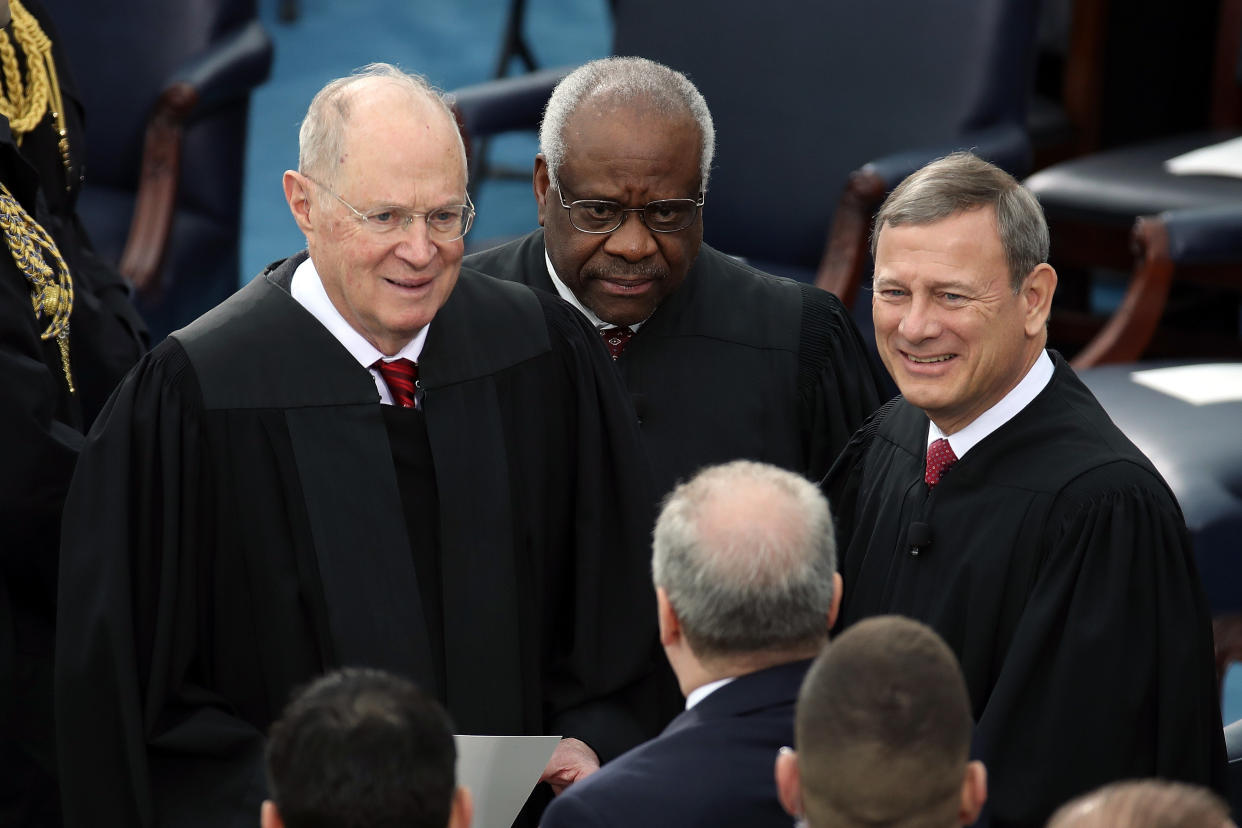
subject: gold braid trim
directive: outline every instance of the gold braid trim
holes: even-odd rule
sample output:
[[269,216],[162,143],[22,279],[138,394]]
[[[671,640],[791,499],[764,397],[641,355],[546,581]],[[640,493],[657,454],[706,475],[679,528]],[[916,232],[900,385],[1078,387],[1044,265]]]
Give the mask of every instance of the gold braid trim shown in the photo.
[[36,319],[51,317],[49,325],[40,335],[44,341],[55,337],[60,351],[62,365],[69,391],[75,392],[70,366],[69,351],[69,323],[74,299],[72,281],[67,267],[54,242],[44,229],[29,215],[4,185],[0,183],[0,230],[18,268],[30,284],[32,302]]
[[[56,129],[59,149],[66,172],[66,182],[70,169],[69,150],[62,98],[52,54],[52,43],[31,13],[17,0],[10,0],[12,20],[8,30],[0,30],[0,70],[3,80],[3,92],[0,96],[0,115],[6,116],[19,147],[24,136],[38,125],[49,111]],[[26,77],[24,82],[13,40],[21,49],[25,59]]]

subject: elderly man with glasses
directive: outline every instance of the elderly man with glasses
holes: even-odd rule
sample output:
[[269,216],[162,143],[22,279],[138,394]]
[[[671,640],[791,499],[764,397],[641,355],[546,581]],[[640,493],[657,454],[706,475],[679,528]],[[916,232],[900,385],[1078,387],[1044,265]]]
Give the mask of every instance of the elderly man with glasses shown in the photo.
[[[514,243],[467,257],[466,266],[558,294],[579,309],[600,332],[629,388],[655,472],[656,493],[662,495],[703,466],[739,458],[764,461],[819,480],[860,422],[882,402],[883,381],[845,308],[831,293],[759,272],[701,242],[715,137],[711,116],[702,95],[684,75],[649,60],[629,57],[594,60],[568,75],[552,93],[542,124],[533,184],[541,229]],[[755,204],[755,210],[779,210],[782,206]]]
[[657,653],[646,551],[653,497],[639,433],[619,379],[587,323],[560,299],[461,268],[463,240],[472,220],[462,143],[447,105],[419,78],[377,64],[325,87],[312,102],[301,131],[299,170],[284,173],[286,199],[309,249],[269,268],[229,300],[162,343],[132,372],[114,396],[84,451],[69,499],[61,572],[56,694],[67,826],[251,826],[264,795],[263,735],[295,687],[339,665],[377,667],[414,679],[446,707],[463,733],[566,735],[544,776],[561,787],[647,735],[616,697],[649,671]]

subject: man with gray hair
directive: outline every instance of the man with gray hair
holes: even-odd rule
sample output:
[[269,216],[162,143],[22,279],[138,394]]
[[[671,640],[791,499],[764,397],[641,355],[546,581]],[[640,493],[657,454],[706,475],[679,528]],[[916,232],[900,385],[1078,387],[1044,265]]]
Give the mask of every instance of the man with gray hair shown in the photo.
[[1224,788],[1224,752],[1209,614],[1184,521],[1174,495],[1148,459],[1124,436],[1060,355],[1046,349],[1046,324],[1057,278],[1048,261],[1048,231],[1038,202],[1008,174],[966,152],[933,162],[898,185],[875,217],[873,315],[880,355],[903,395],[882,409],[860,430],[823,484],[837,514],[842,573],[850,592],[842,608],[843,626],[870,615],[897,613],[923,621],[942,635],[962,663],[977,724],[974,750],[991,772],[991,794],[982,824],[1039,826],[1063,800],[1114,779],[1154,775]]
[[513,243],[466,257],[467,266],[554,293],[577,307],[602,335],[630,392],[654,469],[658,496],[703,467],[741,457],[767,462],[819,480],[860,423],[883,401],[883,380],[846,310],[833,295],[813,287],[765,274],[701,243],[716,134],[705,99],[685,76],[661,64],[637,57],[613,57],[584,64],[562,80],[550,97],[540,131],[540,153],[535,157],[533,187],[541,229]]
[[792,744],[794,703],[804,674],[826,640],[841,597],[841,578],[835,571],[835,546],[829,506],[813,484],[790,472],[749,460],[707,468],[671,493],[654,528],[653,570],[661,643],[686,698],[685,709],[659,737],[628,752],[558,798],[544,815],[543,828],[634,826],[786,828],[788,819],[781,807],[773,780],[773,762],[780,747]]
[[59,595],[56,699],[68,826],[252,826],[263,796],[262,737],[292,689],[325,670],[344,665],[378,667],[416,681],[445,706],[463,733],[564,735],[544,778],[563,787],[648,735],[615,697],[651,672],[658,656],[645,564],[652,496],[640,439],[616,372],[582,317],[555,298],[461,268],[463,241],[472,219],[461,138],[445,102],[422,79],[381,64],[327,85],[313,100],[302,128],[299,169],[283,173],[284,195],[308,248],[268,269],[230,299],[155,348],[122,383],[83,451],[68,503]]

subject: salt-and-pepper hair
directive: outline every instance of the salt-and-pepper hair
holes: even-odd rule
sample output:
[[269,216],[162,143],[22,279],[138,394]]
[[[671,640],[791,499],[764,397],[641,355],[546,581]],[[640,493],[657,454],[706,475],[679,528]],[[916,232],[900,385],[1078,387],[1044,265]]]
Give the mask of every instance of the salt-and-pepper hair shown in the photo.
[[836,545],[829,505],[817,487],[798,475],[764,463],[737,461],[705,469],[669,494],[654,529],[653,581],[666,592],[691,650],[700,658],[819,647],[827,638],[827,616],[833,601]]
[[376,80],[387,80],[407,92],[413,104],[429,103],[443,113],[456,134],[462,162],[462,175],[466,175],[466,154],[453,112],[443,95],[422,76],[405,72],[389,63],[373,63],[360,68],[348,76],[331,81],[314,96],[300,128],[299,137],[299,172],[316,179],[330,187],[335,187],[346,134],[356,93],[360,87]]
[[886,226],[917,225],[931,224],[962,212],[987,206],[993,208],[1001,243],[1010,272],[1012,289],[1018,293],[1026,276],[1049,258],[1049,231],[1043,211],[1036,197],[1005,171],[969,152],[957,152],[930,163],[903,180],[885,200],[875,218],[871,242],[871,253],[875,256],[880,231]]
[[551,186],[559,189],[558,174],[566,153],[565,126],[580,104],[588,100],[606,100],[619,104],[638,104],[652,108],[663,115],[692,117],[700,131],[700,190],[706,193],[715,146],[714,124],[705,100],[693,83],[683,74],[662,64],[640,57],[610,57],[589,62],[576,69],[557,84],[546,106],[540,130],[540,151],[545,159]]

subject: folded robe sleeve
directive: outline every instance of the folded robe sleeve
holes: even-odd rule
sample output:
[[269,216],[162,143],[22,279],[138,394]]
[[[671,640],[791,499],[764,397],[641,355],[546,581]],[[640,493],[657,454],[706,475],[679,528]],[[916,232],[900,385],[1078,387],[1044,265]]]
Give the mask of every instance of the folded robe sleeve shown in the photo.
[[[991,825],[1039,825],[1063,802],[1109,781],[1144,776],[1190,781],[1224,790],[1220,711],[1214,677],[1202,668],[1211,661],[1210,623],[1187,534],[1178,509],[1158,482],[1131,480],[1148,473],[1126,463],[1095,469],[1067,489],[1047,528],[1047,551],[1024,606],[1010,608],[1019,614],[1014,637],[976,722],[976,753],[989,767]],[[1081,501],[1074,494],[1079,491],[1097,492]]]
[[[570,386],[575,388],[572,430],[578,443],[570,456],[575,468],[572,515],[572,588],[572,626],[553,637],[558,646],[547,682],[546,713],[550,732],[578,738],[589,744],[604,761],[656,734],[644,711],[634,709],[632,691],[662,665],[655,627],[654,597],[650,577],[649,537],[654,518],[649,467],[629,397],[598,335],[575,310],[555,297],[542,297],[553,338],[564,342],[560,350]],[[561,619],[569,607],[551,607]]]
[[[203,443],[197,387],[184,351],[171,339],[139,363],[109,401],[88,439],[65,507],[55,680],[58,743],[66,826],[251,825],[258,816],[242,804],[262,797],[262,733],[231,713],[228,705],[208,690],[198,658],[203,612],[200,553],[211,548],[212,527],[199,518],[211,512],[203,458],[212,448]],[[179,803],[191,801],[195,805],[168,819]]]
[[824,476],[856,431],[888,396],[886,380],[844,306],[831,294],[819,289],[803,285],[802,332],[799,353],[799,401],[802,413],[802,441],[806,452],[804,473],[811,480],[818,481]]

